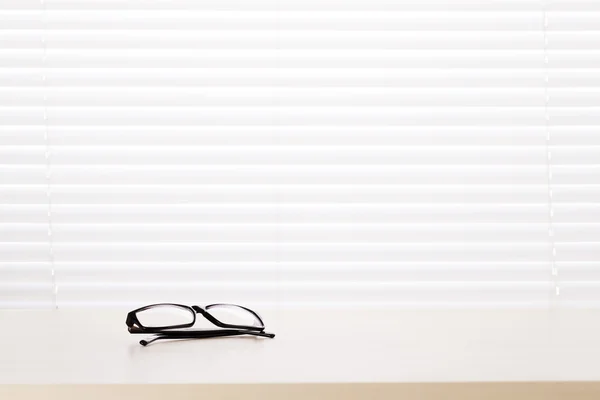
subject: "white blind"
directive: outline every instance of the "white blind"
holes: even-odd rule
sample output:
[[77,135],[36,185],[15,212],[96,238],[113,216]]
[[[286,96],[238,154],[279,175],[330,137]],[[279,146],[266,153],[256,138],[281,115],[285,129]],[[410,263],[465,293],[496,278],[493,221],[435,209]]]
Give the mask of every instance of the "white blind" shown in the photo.
[[389,1],[381,0],[0,0],[0,307],[138,304],[171,301],[193,304],[222,301],[253,305],[500,306],[594,306],[600,301],[600,1],[454,0]]

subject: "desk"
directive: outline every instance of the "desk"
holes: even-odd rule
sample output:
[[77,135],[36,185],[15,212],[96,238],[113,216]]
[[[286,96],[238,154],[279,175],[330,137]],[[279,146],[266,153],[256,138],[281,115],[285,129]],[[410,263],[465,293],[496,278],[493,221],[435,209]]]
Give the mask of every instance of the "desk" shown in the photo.
[[261,310],[269,331],[277,333],[276,339],[238,338],[161,342],[143,348],[137,342],[142,336],[128,334],[124,323],[126,310],[6,310],[0,311],[0,383],[41,384],[215,384],[339,384],[525,382],[563,382],[600,381],[600,319],[597,311],[579,310],[501,310],[456,311],[340,309],[314,310]]

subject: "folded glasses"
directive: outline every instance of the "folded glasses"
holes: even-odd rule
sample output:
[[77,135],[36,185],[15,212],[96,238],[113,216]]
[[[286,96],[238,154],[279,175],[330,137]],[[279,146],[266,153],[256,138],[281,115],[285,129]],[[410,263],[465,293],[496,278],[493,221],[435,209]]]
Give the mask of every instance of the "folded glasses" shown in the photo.
[[[166,303],[160,303],[146,306],[132,311],[127,314],[126,323],[131,334],[156,334],[149,340],[141,340],[140,345],[145,346],[157,340],[174,339],[195,339],[247,335],[274,338],[275,334],[264,332],[265,328],[264,323],[259,315],[254,311],[242,306],[230,304],[212,304],[205,307]],[[201,315],[214,325],[223,329],[207,330],[195,330],[185,329],[192,327],[196,322],[196,314]]]

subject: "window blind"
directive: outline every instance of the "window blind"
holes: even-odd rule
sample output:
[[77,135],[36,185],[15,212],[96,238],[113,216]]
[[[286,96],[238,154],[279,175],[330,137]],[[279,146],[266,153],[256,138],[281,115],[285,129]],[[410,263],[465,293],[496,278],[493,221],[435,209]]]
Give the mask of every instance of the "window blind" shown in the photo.
[[421,1],[348,0],[160,0],[1,0],[0,9],[0,307],[49,307],[133,305],[169,301],[193,304],[220,301],[250,305],[303,306],[360,305],[422,307],[545,307],[598,305],[600,293],[600,1],[425,0]]

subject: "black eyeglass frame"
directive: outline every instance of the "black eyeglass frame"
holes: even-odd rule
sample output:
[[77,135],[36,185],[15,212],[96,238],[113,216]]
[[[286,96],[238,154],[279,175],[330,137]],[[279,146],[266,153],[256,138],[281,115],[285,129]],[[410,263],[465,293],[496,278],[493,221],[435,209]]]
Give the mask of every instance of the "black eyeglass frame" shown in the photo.
[[[251,332],[263,332],[265,328],[264,322],[258,313],[248,308],[239,305],[220,303],[212,304],[202,307],[196,305],[190,306],[172,303],[157,303],[139,308],[128,313],[126,319],[126,324],[130,333],[135,334],[145,334],[152,333],[167,334],[173,329],[189,328],[195,324],[197,319],[195,315],[200,314],[210,322],[216,326],[229,329],[237,329]],[[137,317],[137,313],[156,307],[167,306],[180,308],[191,312],[193,319],[190,323],[175,325],[147,327],[143,325]],[[220,307],[236,307],[250,313],[260,322],[260,326],[254,325],[250,326],[246,325],[242,325],[228,324],[220,321],[211,314],[209,310],[214,307]],[[194,331],[185,331],[190,335]]]

